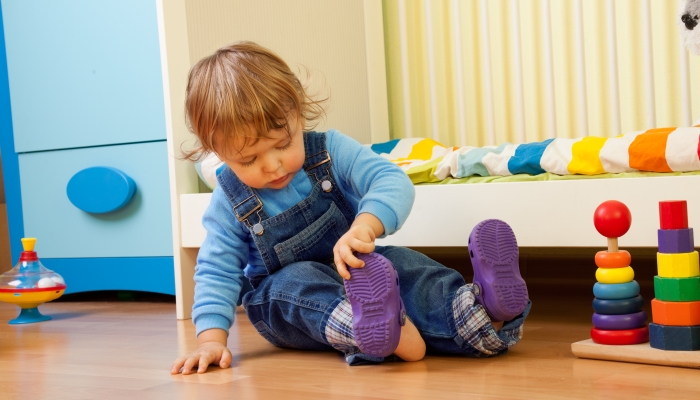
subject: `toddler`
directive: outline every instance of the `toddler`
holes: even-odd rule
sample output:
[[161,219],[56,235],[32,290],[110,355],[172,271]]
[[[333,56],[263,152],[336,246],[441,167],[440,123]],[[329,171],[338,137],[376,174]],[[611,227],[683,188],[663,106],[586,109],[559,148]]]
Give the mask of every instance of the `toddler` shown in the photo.
[[186,95],[187,123],[201,145],[186,156],[191,159],[213,151],[228,167],[218,175],[218,183],[202,222],[208,233],[197,258],[193,314],[199,348],[174,362],[170,373],[204,372],[209,365],[230,366],[232,358],[226,342],[242,288],[252,286],[241,301],[254,328],[273,345],[286,348],[341,351],[350,365],[381,361],[392,355],[409,362],[423,359],[426,349],[437,352],[482,357],[503,354],[522,337],[522,324],[530,308],[526,286],[518,271],[518,246],[510,226],[499,220],[486,220],[476,226],[469,238],[468,246],[474,269],[474,283],[467,284],[459,273],[407,248],[375,246],[375,238],[394,233],[406,221],[414,200],[414,187],[402,169],[334,129],[324,133],[310,131],[323,114],[321,102],[310,98],[305,87],[280,57],[253,42],[240,42],[223,48],[198,62],[190,72]]

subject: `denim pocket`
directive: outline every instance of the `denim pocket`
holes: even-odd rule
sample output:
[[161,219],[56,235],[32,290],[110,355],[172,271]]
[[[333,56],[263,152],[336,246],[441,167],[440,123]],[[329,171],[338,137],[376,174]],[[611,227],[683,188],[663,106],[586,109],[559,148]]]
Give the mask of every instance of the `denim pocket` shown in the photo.
[[282,266],[285,266],[294,262],[309,261],[325,262],[333,259],[333,248],[338,239],[349,229],[346,219],[335,203],[331,203],[330,208],[315,221],[296,235],[289,239],[274,246],[274,249]]
[[261,320],[254,324],[254,326],[260,335],[264,337],[267,341],[277,347],[286,348],[291,348],[295,349],[300,348],[292,345],[281,338],[273,332],[265,322]]

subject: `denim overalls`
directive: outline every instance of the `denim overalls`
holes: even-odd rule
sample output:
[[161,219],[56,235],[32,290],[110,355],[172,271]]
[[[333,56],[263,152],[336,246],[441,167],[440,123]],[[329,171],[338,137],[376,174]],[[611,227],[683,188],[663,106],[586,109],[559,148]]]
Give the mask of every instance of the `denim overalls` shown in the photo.
[[[326,149],[326,139],[323,133],[309,132],[304,135],[306,159],[303,168],[312,183],[313,189],[308,197],[279,215],[270,218],[253,190],[239,180],[228,168],[218,176],[218,181],[229,201],[238,220],[247,227],[260,253],[267,271],[265,275],[247,276],[254,289],[244,296],[243,303],[251,323],[264,338],[276,346],[290,348],[314,350],[333,350],[324,333],[329,318],[336,307],[346,299],[342,280],[333,263],[333,248],[338,239],[347,232],[355,217],[355,212],[343,196],[331,170],[332,159]],[[453,299],[465,282],[459,273],[438,263],[419,253],[406,248],[377,246],[375,251],[392,261],[398,272],[402,297],[408,315],[423,337],[429,349],[447,353],[478,356],[483,355],[459,335],[453,312]],[[523,316],[506,324],[518,329],[522,324]],[[360,355],[361,360],[379,361],[372,357]]]

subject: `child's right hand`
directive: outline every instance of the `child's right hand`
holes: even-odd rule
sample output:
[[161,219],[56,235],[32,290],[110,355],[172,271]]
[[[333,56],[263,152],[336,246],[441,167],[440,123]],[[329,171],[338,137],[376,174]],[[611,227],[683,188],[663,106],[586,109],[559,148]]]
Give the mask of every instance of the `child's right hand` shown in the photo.
[[178,358],[173,364],[171,368],[171,374],[176,374],[181,373],[185,375],[192,373],[193,367],[198,366],[196,373],[204,373],[210,364],[217,365],[221,368],[227,368],[231,365],[232,359],[232,355],[226,345],[217,340],[212,341],[200,342],[199,347],[193,352],[187,356]]

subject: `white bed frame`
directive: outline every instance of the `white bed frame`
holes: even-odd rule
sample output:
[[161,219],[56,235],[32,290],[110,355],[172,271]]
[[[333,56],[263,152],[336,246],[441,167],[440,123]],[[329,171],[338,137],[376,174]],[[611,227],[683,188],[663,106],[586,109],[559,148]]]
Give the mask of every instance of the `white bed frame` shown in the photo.
[[[521,247],[607,247],[607,240],[597,232],[593,224],[593,215],[597,206],[604,201],[612,199],[621,201],[628,206],[632,214],[632,227],[619,241],[620,247],[657,247],[657,231],[659,227],[658,201],[667,200],[684,200],[688,201],[689,225],[700,226],[700,175],[687,176],[549,181],[442,185],[416,185],[416,198],[411,214],[402,228],[393,235],[378,240],[376,244],[418,247],[453,247],[466,246],[468,237],[473,227],[482,220],[492,218],[502,219],[512,226]],[[193,194],[181,196],[182,246],[199,248],[206,234],[201,224],[201,217],[209,202],[211,194]]]

